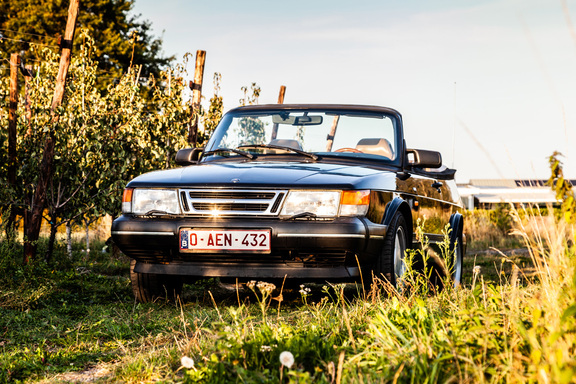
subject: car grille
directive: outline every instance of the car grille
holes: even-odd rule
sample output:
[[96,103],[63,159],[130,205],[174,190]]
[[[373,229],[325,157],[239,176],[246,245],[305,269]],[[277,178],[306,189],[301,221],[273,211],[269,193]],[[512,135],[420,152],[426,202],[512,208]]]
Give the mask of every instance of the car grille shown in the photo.
[[180,189],[180,198],[183,212],[187,214],[206,215],[214,215],[215,211],[220,216],[252,215],[271,216],[277,216],[282,202],[288,191],[234,190],[210,189]]

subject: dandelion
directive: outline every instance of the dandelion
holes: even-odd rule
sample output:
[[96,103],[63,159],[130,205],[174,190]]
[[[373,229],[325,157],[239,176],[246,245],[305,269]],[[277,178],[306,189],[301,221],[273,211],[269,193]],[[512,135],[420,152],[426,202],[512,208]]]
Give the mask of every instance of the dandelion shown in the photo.
[[292,368],[291,367],[294,363],[294,357],[292,353],[288,351],[284,351],[280,354],[279,358],[282,365],[288,368]]
[[481,267],[479,266],[475,266],[473,269],[473,274],[475,275],[479,275],[481,271]]
[[194,367],[194,360],[187,356],[183,356],[181,359],[181,365],[185,368],[189,369],[193,369]]

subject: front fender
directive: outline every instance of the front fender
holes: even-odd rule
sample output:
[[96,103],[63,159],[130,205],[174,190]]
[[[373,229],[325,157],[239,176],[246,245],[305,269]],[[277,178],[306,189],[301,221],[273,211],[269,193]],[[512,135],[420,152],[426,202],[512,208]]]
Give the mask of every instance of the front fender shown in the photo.
[[400,197],[395,197],[391,202],[386,205],[383,221],[383,225],[389,226],[395,214],[399,212],[403,214],[409,230],[408,239],[411,240],[413,239],[413,223],[411,211],[409,204],[405,200]]

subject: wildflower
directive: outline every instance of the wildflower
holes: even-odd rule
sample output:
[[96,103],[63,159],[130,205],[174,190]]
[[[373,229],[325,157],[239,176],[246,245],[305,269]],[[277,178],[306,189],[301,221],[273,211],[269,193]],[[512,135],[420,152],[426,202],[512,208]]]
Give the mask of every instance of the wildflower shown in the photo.
[[479,266],[475,266],[473,269],[473,274],[475,275],[479,275],[481,271],[481,267]]
[[260,349],[261,352],[268,352],[272,351],[272,347],[271,346],[263,345],[262,345]]
[[257,286],[261,293],[269,295],[270,294],[276,289],[276,286],[273,284],[265,282],[258,282]]
[[186,356],[183,356],[181,359],[181,365],[185,368],[189,369],[193,369],[194,367],[194,360]]
[[250,289],[253,290],[256,284],[256,281],[252,280],[247,283],[246,282],[246,286]]
[[288,351],[284,351],[280,354],[279,358],[282,365],[288,368],[292,368],[291,367],[294,363],[294,357],[292,353]]
[[300,289],[301,288],[299,292],[301,295],[306,296],[310,294],[311,290],[310,288],[303,286],[305,285],[300,285]]

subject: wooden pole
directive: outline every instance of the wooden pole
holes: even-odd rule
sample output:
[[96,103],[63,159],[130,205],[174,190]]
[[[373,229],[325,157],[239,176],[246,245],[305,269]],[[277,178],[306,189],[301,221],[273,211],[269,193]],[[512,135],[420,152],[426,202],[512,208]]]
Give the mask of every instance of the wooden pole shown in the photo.
[[339,120],[339,115],[334,116],[334,117],[330,132],[327,137],[327,147],[326,152],[331,152],[332,150],[334,138],[337,128]]
[[10,185],[14,185],[16,181],[16,160],[17,146],[17,116],[18,94],[18,68],[20,61],[19,54],[13,53],[10,58],[10,79],[9,102],[8,142],[8,181]]
[[71,61],[71,57],[73,41],[75,31],[75,27],[79,9],[79,0],[70,0],[67,23],[61,48],[61,56],[58,74],[56,80],[56,84],[51,107],[53,120],[57,122],[58,118],[54,110],[61,105],[63,99],[67,73]]
[[202,50],[198,50],[196,56],[194,81],[189,84],[193,92],[192,103],[193,112],[188,137],[188,143],[195,148],[198,138],[198,130],[202,135],[205,131],[199,127],[200,104],[205,62],[206,52]]
[[284,99],[286,90],[286,86],[282,85],[280,88],[278,99],[278,104],[282,104],[284,103]]
[[25,82],[25,112],[26,122],[28,126],[26,134],[28,137],[32,135],[31,122],[32,115],[31,111],[30,90],[30,84],[32,73],[32,65],[26,65],[26,75],[24,76]]
[[[286,86],[282,85],[280,88],[278,99],[278,104],[283,104],[286,90]],[[271,139],[272,140],[276,139],[277,137],[279,125],[278,123],[274,123],[272,128]]]
[[62,104],[64,93],[67,74],[71,59],[71,54],[75,29],[79,8],[79,0],[70,0],[67,23],[61,47],[61,59],[51,106],[52,120],[52,126],[45,142],[43,155],[40,167],[39,178],[37,186],[33,196],[30,209],[25,216],[25,230],[24,263],[26,264],[30,259],[35,257],[43,213],[46,203],[48,185],[52,177],[55,148],[55,131],[59,116],[56,111],[58,107]]
[[[7,171],[8,185],[13,188],[16,184],[17,136],[17,117],[18,95],[18,67],[20,60],[19,55],[14,53],[10,58],[10,78],[9,101],[8,132],[8,164]],[[14,238],[15,233],[14,232],[17,213],[17,207],[12,203],[5,229],[7,238]]]

